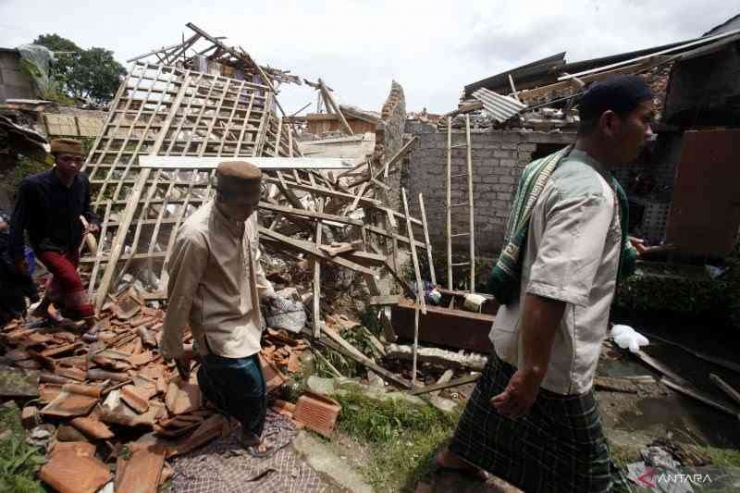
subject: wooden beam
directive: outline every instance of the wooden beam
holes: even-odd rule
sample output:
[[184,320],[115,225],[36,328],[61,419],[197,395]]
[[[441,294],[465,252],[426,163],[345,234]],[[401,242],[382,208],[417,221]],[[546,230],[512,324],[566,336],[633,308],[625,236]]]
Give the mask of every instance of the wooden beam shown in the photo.
[[408,391],[409,395],[420,395],[431,392],[459,386],[475,382],[480,379],[481,375],[480,373],[476,373],[476,374],[465,376],[448,382],[440,383]]
[[716,401],[710,397],[691,388],[691,386],[680,385],[664,378],[661,382],[673,390],[680,393],[693,398],[716,409],[732,416],[739,420],[740,420],[740,413],[736,410],[729,407]]
[[341,123],[345,130],[349,135],[354,135],[354,133],[343,114],[339,106],[335,101],[333,97],[328,89],[324,83],[322,79],[319,78],[318,81],[325,101],[328,107],[330,106],[339,118]]
[[373,361],[355,348],[338,334],[331,330],[327,330],[322,333],[330,340],[326,341],[322,336],[321,342],[328,345],[334,349],[339,350],[359,363],[377,373],[389,381],[404,388],[408,389],[412,388],[412,384],[408,381],[379,366]]
[[469,215],[469,239],[470,243],[469,247],[470,263],[470,284],[469,289],[472,294],[475,290],[475,276],[476,272],[475,255],[475,220],[474,203],[473,180],[472,153],[472,142],[470,128],[470,116],[466,113],[466,141],[467,151],[466,153],[467,165]]
[[430,241],[429,233],[424,201],[422,193],[419,193],[419,199],[424,235],[428,260],[431,281],[433,285],[437,285],[436,275],[432,252],[432,247]]
[[722,378],[715,374],[710,374],[710,378],[712,382],[716,385],[726,394],[734,401],[738,404],[740,404],[740,392],[739,392],[722,379]]
[[[321,276],[321,263],[315,259],[314,263],[313,282],[313,298],[312,303],[313,325],[313,334],[315,338],[320,338],[321,334],[320,292]],[[315,241],[317,249],[320,249],[322,241],[322,224],[319,220],[316,225]],[[323,212],[323,199],[319,198],[317,204],[319,213]]]
[[261,236],[278,242],[307,254],[311,255],[319,259],[331,262],[341,266],[364,274],[375,275],[375,271],[371,269],[350,261],[342,257],[332,257],[327,254],[310,242],[292,238],[270,230],[260,225],[259,230]]
[[447,266],[447,283],[449,291],[453,289],[452,249],[451,214],[451,158],[452,148],[451,125],[452,118],[447,117],[447,136],[446,159],[446,193],[445,198],[446,220]]

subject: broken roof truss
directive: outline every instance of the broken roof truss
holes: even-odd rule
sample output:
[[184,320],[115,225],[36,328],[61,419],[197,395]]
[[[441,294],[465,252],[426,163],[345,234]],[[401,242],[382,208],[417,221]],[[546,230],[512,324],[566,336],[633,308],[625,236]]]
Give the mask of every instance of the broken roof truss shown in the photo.
[[[88,288],[99,311],[112,293],[129,284],[128,273],[143,286],[149,299],[165,299],[167,279],[165,266],[174,245],[175,232],[189,215],[213,196],[214,163],[220,159],[255,158],[259,166],[266,157],[273,160],[265,170],[266,192],[260,205],[269,226],[261,228],[263,241],[280,251],[289,250],[356,271],[372,279],[386,268],[409,291],[398,273],[396,254],[399,246],[429,248],[429,244],[404,236],[407,222],[420,229],[425,223],[386,207],[376,196],[376,188],[389,189],[384,181],[410,147],[411,142],[379,168],[366,158],[348,165],[338,160],[302,158],[293,127],[277,114],[276,91],[266,74],[259,78],[265,84],[198,70],[181,64],[155,64],[136,61],[116,94],[101,134],[96,138],[84,168],[90,180],[93,206],[103,219],[98,250],[81,258],[90,273]],[[324,242],[330,243],[337,233],[359,244],[336,253],[326,253],[319,231],[325,229]],[[348,167],[337,175],[318,173],[317,169]],[[369,211],[374,211],[375,223],[363,221]],[[385,255],[393,244],[391,262]],[[299,239],[297,233],[312,240]]]

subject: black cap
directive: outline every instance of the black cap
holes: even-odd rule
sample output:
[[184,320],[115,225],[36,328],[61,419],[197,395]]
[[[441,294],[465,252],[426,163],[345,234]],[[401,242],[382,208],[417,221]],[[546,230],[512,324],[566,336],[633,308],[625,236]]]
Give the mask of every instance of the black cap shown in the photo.
[[652,100],[653,96],[650,86],[638,75],[615,75],[593,84],[584,91],[579,100],[579,116],[582,121],[586,121],[598,118],[606,111],[611,110],[620,115],[626,114],[634,110],[643,101]]

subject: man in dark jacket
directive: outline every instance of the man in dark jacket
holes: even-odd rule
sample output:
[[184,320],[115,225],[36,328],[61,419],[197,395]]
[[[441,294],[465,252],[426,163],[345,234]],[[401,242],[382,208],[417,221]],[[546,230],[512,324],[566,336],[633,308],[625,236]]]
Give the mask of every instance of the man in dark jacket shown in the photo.
[[[52,275],[47,285],[45,297],[34,312],[36,316],[51,318],[49,308],[52,303],[59,309],[64,317],[76,320],[83,320],[89,332],[95,327],[94,310],[88,299],[84,286],[77,271],[80,247],[85,233],[99,230],[99,220],[91,210],[89,184],[86,176],[80,173],[84,160],[84,151],[81,142],[71,139],[56,139],[51,142],[51,151],[55,159],[55,167],[50,170],[25,178],[20,186],[17,201],[10,224],[9,252],[18,273],[28,270],[23,252],[24,232],[28,232],[30,242],[36,256],[46,267]],[[90,226],[83,226],[82,216]]]

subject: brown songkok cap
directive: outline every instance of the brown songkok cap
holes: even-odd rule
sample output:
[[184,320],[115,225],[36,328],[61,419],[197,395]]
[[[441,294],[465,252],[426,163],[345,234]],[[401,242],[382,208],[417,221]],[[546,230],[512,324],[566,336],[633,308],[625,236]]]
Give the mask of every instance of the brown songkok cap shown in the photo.
[[51,154],[69,154],[83,156],[85,155],[83,144],[78,140],[66,138],[61,138],[57,139],[54,139],[50,141]]
[[262,175],[260,168],[253,164],[246,161],[221,162],[216,169],[217,183],[217,189],[219,193],[228,195],[244,193],[248,189],[259,185],[261,181]]

